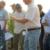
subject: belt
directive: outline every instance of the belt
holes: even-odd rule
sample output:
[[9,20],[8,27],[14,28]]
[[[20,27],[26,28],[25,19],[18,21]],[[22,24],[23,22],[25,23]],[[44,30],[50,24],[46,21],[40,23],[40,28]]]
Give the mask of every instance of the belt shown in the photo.
[[27,30],[29,31],[41,29],[41,27],[36,27],[38,28],[31,28]]

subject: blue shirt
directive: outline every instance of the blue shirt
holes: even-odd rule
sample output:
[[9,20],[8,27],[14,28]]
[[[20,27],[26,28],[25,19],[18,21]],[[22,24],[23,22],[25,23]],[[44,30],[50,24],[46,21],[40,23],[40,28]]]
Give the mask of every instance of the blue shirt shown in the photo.
[[[6,11],[7,10],[2,9],[1,11],[0,9],[0,22],[1,28],[4,27],[4,21],[8,19],[8,15]],[[4,42],[5,38],[4,40],[4,35],[3,31],[0,31],[0,47],[3,47],[4,46]]]
[[47,20],[48,26],[44,26],[44,29],[46,33],[50,33],[50,9],[45,16],[44,14],[43,20],[42,18],[42,23],[45,23]]
[[8,12],[7,14],[6,10],[2,9],[1,11],[0,9],[0,20],[6,20],[8,17]]

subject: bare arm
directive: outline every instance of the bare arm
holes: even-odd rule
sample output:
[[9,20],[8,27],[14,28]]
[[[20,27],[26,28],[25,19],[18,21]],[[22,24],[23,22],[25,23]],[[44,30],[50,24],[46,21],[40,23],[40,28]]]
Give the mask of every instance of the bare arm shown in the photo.
[[48,26],[47,20],[45,23],[41,23],[45,26]]
[[27,23],[29,21],[27,19],[23,19],[19,20],[17,19],[16,21],[23,24]]
[[24,18],[20,19],[21,18],[14,18],[12,19],[20,23],[24,24],[29,21],[30,20],[28,20]]

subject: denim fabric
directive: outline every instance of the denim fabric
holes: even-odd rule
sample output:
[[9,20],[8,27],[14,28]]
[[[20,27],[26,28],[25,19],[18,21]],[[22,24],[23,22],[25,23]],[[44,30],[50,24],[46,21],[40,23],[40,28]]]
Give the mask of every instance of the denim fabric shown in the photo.
[[37,50],[37,44],[39,41],[40,31],[41,33],[40,28],[39,30],[35,30],[27,32],[26,33],[24,40],[24,50]]
[[44,46],[44,50],[50,50],[50,36],[49,34],[45,42]]

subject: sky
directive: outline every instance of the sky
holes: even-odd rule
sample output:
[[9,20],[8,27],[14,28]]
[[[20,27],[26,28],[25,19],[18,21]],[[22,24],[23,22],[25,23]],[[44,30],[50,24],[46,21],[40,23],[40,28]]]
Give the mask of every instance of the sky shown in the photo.
[[[21,4],[22,7],[24,11],[27,11],[27,7],[23,2],[23,0],[2,0],[5,1],[6,3],[5,9],[9,12],[11,13],[12,11],[10,4],[11,6],[13,3],[17,3]],[[34,0],[34,3],[35,5],[40,4],[43,6],[43,11],[46,12],[50,9],[50,5],[49,7],[50,3],[50,0]],[[1,0],[0,0],[0,1],[1,1]]]

